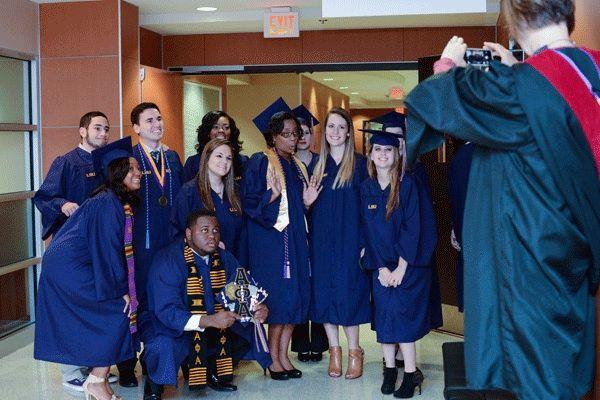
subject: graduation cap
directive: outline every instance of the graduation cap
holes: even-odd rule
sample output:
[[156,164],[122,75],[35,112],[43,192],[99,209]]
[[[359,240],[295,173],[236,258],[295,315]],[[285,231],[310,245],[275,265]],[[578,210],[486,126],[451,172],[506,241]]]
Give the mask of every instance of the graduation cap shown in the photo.
[[92,151],[91,155],[92,155],[95,172],[101,176],[103,181],[108,177],[108,167],[111,161],[121,158],[127,158],[132,156],[132,145],[131,136],[126,137],[118,140],[98,149]]
[[305,106],[302,104],[292,110],[292,112],[296,117],[301,119],[305,121],[309,126],[313,127],[319,124],[320,123]]
[[403,132],[405,132],[405,115],[402,114],[395,111],[393,111],[368,121],[382,124],[382,129],[360,129],[360,131],[366,132],[372,135],[369,140],[371,144],[388,145],[399,147],[399,139],[405,138],[404,134],[396,133],[386,132],[387,128],[401,127]]
[[268,128],[269,123],[273,115],[282,112],[291,112],[290,108],[284,100],[280,97],[274,102],[265,109],[257,116],[252,120],[255,125],[258,129],[264,136]]

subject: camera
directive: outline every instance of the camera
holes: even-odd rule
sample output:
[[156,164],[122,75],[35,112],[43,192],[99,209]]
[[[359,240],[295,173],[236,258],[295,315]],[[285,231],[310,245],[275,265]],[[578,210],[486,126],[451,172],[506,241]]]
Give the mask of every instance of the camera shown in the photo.
[[477,48],[468,48],[465,53],[464,58],[467,64],[475,67],[482,68],[487,68],[492,60],[492,55],[490,50],[481,49]]

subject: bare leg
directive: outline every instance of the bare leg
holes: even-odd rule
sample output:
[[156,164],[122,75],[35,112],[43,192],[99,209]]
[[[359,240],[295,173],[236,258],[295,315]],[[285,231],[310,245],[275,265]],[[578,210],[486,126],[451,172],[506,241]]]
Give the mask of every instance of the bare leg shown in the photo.
[[284,369],[279,360],[279,352],[281,336],[284,325],[278,324],[269,324],[268,329],[268,337],[270,353],[272,361],[270,368],[273,372],[282,372]]
[[383,343],[382,345],[381,343],[383,355],[385,360],[385,366],[388,368],[395,368],[395,360],[396,344],[389,344]]
[[323,325],[328,339],[329,345],[330,347],[339,346],[339,329],[338,325],[336,325],[328,323],[324,323]]
[[359,343],[359,326],[344,326],[343,329],[345,333],[348,343],[348,348],[351,349],[356,349],[360,348]]
[[295,369],[290,360],[289,361],[288,350],[294,326],[295,325],[289,324],[285,324],[287,325],[283,325],[282,333],[281,333],[279,345],[279,359],[281,364],[283,368],[287,370],[291,370]]
[[416,371],[416,346],[414,341],[410,343],[399,343],[400,349],[403,356],[405,364],[405,367],[404,371],[407,373],[411,373]]

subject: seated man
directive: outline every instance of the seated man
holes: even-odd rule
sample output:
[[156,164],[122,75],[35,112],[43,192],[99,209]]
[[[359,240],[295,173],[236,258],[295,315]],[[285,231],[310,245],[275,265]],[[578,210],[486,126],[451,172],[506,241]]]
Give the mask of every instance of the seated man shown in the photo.
[[[233,359],[256,359],[265,369],[270,363],[270,358],[265,348],[254,343],[254,326],[250,323],[245,326],[236,322],[240,315],[226,310],[214,299],[228,281],[232,281],[239,266],[237,260],[228,252],[218,247],[220,240],[220,227],[214,212],[199,210],[188,217],[185,239],[176,241],[157,253],[149,273],[148,286],[149,315],[139,319],[147,325],[142,329],[145,348],[143,357],[148,375],[144,390],[144,400],[161,399],[162,385],[176,385],[179,367],[189,367],[189,390],[203,389],[207,385],[216,391],[234,391],[238,388],[230,383],[233,375]],[[258,304],[253,317],[261,323],[265,321],[269,311],[264,304]]]

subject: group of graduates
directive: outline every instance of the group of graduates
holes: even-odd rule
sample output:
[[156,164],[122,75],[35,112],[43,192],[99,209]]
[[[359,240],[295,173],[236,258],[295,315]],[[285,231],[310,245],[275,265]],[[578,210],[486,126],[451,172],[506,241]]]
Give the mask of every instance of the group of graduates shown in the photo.
[[[162,144],[163,124],[158,105],[142,102],[131,112],[131,121],[140,143],[132,148],[129,137],[108,145],[108,120],[101,112],[86,114],[80,122],[81,145],[55,161],[34,200],[43,217],[44,237],[54,236],[43,257],[38,295],[35,358],[64,364],[69,385],[82,387],[87,396],[102,400],[118,399],[108,384],[110,365],[118,364],[121,385],[138,385],[133,371],[140,340],[145,345],[140,357],[146,378],[144,399],[161,399],[162,385],[175,385],[180,367],[191,387],[235,391],[231,379],[236,361],[255,358],[276,381],[302,377],[287,357],[290,339],[308,337],[306,321],[313,323],[312,332],[324,330],[328,340],[330,377],[342,376],[342,354],[338,334],[341,325],[348,341],[346,379],[362,376],[364,355],[359,343],[359,325],[370,322],[385,355],[382,392],[409,399],[425,377],[416,367],[415,342],[441,323],[439,289],[432,259],[437,238],[429,187],[417,157],[443,144],[445,133],[471,143],[464,152],[470,166],[467,189],[460,192],[465,201],[464,224],[455,227],[464,261],[465,356],[467,385],[472,389],[505,388],[521,399],[579,399],[591,388],[594,373],[595,296],[600,278],[600,52],[576,46],[569,38],[574,26],[574,3],[569,0],[506,0],[501,5],[512,35],[530,57],[521,64],[501,44],[484,43],[501,62],[493,61],[487,71],[465,67],[466,42],[453,36],[434,66],[435,76],[419,84],[407,97],[408,120],[395,113],[381,117],[382,129],[371,129],[367,157],[355,153],[352,121],[346,110],[335,108],[327,112],[318,155],[309,152],[306,139],[317,121],[301,109],[292,110],[280,99],[253,121],[266,138],[267,149],[248,158],[240,154],[239,132],[233,119],[220,111],[207,114],[198,130],[198,154],[182,165],[177,154]],[[237,314],[224,309],[214,296],[241,271],[268,292],[266,303],[254,306],[253,323],[243,325]],[[318,361],[323,342],[296,350]],[[396,354],[403,357],[404,377],[397,391]],[[261,322],[268,322],[268,344],[263,340]]]
[[[162,143],[164,122],[157,104],[141,103],[131,112],[131,122],[140,142],[132,148],[130,136],[109,144],[109,119],[99,111],[85,114],[80,121],[81,142],[76,149],[56,159],[34,200],[43,217],[44,239],[53,237],[43,257],[38,299],[35,358],[63,364],[64,385],[102,400],[116,398],[110,386],[109,366],[117,364],[121,386],[136,386],[136,353],[144,343],[140,359],[145,379],[144,399],[161,399],[164,385],[175,385],[180,367],[192,390],[207,386],[220,391],[236,391],[232,381],[234,364],[243,359],[255,359],[275,381],[299,378],[303,375],[289,360],[288,349],[293,334],[296,347],[311,349],[307,321],[324,326],[326,348],[312,349],[321,359],[321,352],[329,347],[329,376],[342,376],[342,353],[337,332],[342,325],[348,341],[346,380],[362,376],[364,353],[359,344],[359,325],[371,323],[384,350],[384,393],[393,393],[397,382],[396,355],[404,362],[405,373],[402,386],[395,392],[398,397],[410,398],[425,378],[416,365],[415,342],[442,323],[437,275],[431,265],[436,241],[436,227],[426,175],[410,171],[405,166],[404,115],[393,112],[377,120],[384,125],[371,133],[369,158],[355,152],[353,124],[347,111],[335,107],[326,115],[319,155],[310,151],[313,127],[319,123],[303,105],[291,110],[280,97],[253,121],[266,138],[267,149],[249,158],[241,154],[240,132],[232,118],[220,110],[207,113],[198,129],[197,153],[182,165],[177,154]],[[269,294],[266,302],[252,309],[253,323],[243,324],[216,299],[226,283],[233,281],[240,267]],[[262,340],[262,322],[268,322],[268,344]]]

